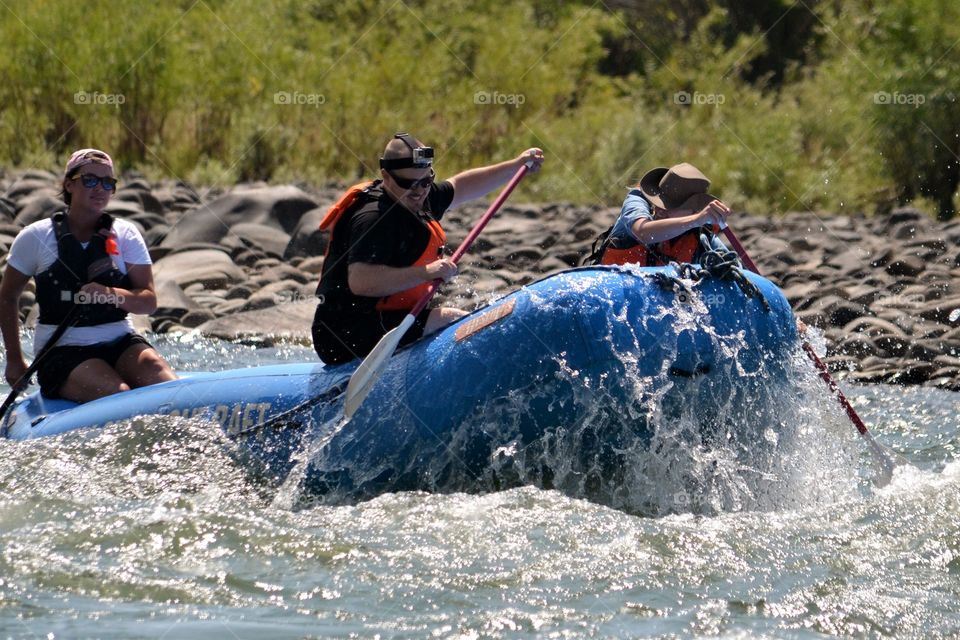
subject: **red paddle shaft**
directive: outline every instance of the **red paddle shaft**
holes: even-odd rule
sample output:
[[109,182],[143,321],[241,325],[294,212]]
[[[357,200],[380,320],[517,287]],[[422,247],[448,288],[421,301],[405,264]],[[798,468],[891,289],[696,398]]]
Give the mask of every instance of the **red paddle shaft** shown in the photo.
[[[468,250],[487,224],[511,193],[529,169],[529,164],[524,164],[517,171],[498,196],[455,251],[450,259],[456,264]],[[443,280],[439,278],[432,281],[430,287],[408,314],[415,317],[427,306]]]
[[[868,435],[867,427],[830,374],[828,368],[816,354],[809,342],[803,341],[802,348],[818,369],[819,375],[834,393],[850,419],[862,435]],[[737,237],[729,226],[724,226],[723,232],[747,268],[757,274],[761,275],[755,264],[751,259]]]

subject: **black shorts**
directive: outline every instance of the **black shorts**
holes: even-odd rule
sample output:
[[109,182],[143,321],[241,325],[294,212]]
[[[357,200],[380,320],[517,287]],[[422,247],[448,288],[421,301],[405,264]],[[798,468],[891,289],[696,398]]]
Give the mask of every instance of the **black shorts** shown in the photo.
[[86,360],[101,359],[114,368],[121,355],[130,347],[139,343],[154,348],[142,335],[131,333],[111,342],[80,346],[55,346],[43,358],[38,365],[37,378],[42,395],[48,398],[59,398],[59,391],[71,372]]
[[[345,313],[328,310],[322,305],[318,305],[312,328],[312,334],[315,350],[322,361],[329,365],[341,364],[368,355],[385,334],[399,325],[409,313],[404,311],[372,312],[368,314]],[[400,346],[408,345],[422,337],[431,309],[424,309],[416,318],[414,323],[401,339]]]

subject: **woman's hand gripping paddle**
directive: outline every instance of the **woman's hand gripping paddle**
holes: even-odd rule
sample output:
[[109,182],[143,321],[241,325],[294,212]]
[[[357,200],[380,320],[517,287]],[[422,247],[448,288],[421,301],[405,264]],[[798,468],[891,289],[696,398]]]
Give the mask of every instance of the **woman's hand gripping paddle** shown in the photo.
[[0,437],[7,436],[4,421],[7,412],[21,393],[29,386],[30,380],[44,358],[54,347],[69,327],[73,324],[80,309],[79,305],[74,304],[48,340],[37,354],[25,373],[14,383],[10,392],[0,407]]
[[[398,326],[385,334],[353,374],[347,386],[344,412],[347,418],[352,417],[376,383],[405,334],[413,324],[418,314],[427,306],[443,279],[435,279],[428,290]],[[530,161],[519,168],[507,185],[476,224],[450,258],[456,264],[467,251],[489,221],[505,201],[530,168]]]
[[[802,348],[818,370],[820,378],[824,381],[836,396],[839,403],[843,408],[861,436],[865,438],[879,465],[880,473],[872,479],[874,484],[879,487],[885,486],[890,482],[896,465],[891,455],[874,439],[864,423],[832,377],[827,367],[817,355],[810,344],[805,339],[802,344]],[[723,232],[726,237],[747,268],[756,274],[761,275],[755,264],[751,259],[737,237],[729,226],[723,225]]]

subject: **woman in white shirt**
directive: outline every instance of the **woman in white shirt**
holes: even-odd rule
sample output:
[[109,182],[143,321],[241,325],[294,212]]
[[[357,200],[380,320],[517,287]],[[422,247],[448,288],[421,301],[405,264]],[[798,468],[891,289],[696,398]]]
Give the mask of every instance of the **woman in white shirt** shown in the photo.
[[66,166],[62,187],[67,210],[25,227],[14,240],[0,287],[0,322],[6,353],[5,379],[13,386],[28,370],[20,347],[18,301],[31,276],[35,279],[40,315],[35,334],[34,353],[39,353],[59,325],[66,323],[70,326],[38,363],[37,375],[42,394],[82,402],[130,389],[177,378],[168,364],[144,338],[136,333],[127,313],[150,314],[156,310],[157,302],[149,253],[135,225],[123,220],[115,220],[103,212],[116,188],[112,159],[103,151],[84,148],[72,154]]

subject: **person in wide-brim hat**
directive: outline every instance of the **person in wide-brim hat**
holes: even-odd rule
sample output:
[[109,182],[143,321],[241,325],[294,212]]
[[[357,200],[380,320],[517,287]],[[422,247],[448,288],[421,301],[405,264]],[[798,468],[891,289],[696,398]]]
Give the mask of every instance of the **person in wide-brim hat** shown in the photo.
[[660,266],[669,262],[696,262],[706,249],[700,237],[705,236],[708,245],[716,249],[725,249],[712,232],[725,223],[731,209],[709,191],[712,182],[696,167],[688,163],[681,163],[670,167],[659,167],[648,171],[627,195],[616,223],[598,239],[589,261],[601,264],[617,264],[638,263],[642,266]]

